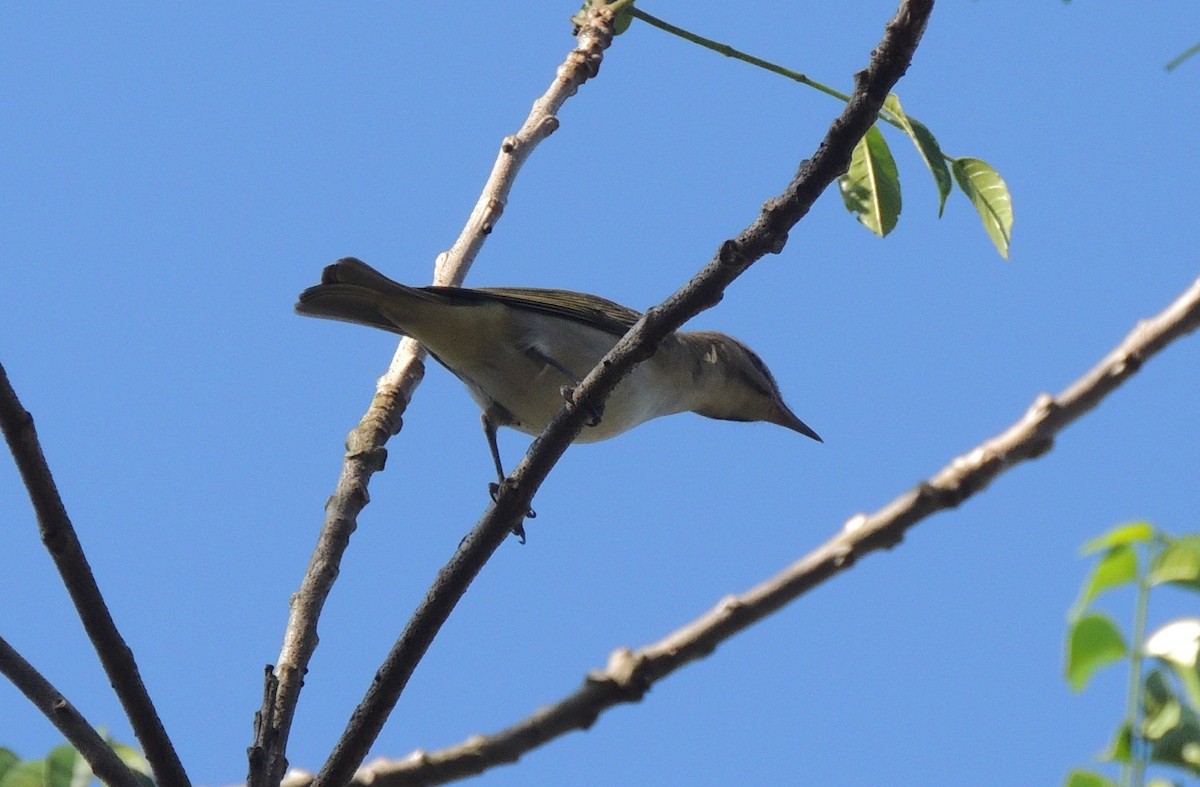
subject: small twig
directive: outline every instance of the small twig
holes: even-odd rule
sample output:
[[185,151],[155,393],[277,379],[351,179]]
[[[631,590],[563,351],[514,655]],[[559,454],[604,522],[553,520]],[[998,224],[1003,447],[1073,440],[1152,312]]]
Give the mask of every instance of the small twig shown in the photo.
[[634,652],[622,648],[611,655],[606,670],[589,673],[578,690],[495,735],[474,736],[461,744],[434,752],[419,751],[399,760],[380,760],[364,767],[355,775],[354,784],[387,787],[436,784],[481,773],[494,765],[512,763],[538,745],[571,731],[590,728],[600,714],[614,705],[639,701],[652,685],[689,663],[710,655],[720,644],[846,569],[870,552],[896,545],[910,528],[934,513],[956,506],[986,488],[1001,472],[1048,452],[1056,435],[1095,406],[1138,371],[1145,361],[1200,326],[1200,278],[1161,313],[1138,324],[1114,350],[1057,397],[1039,396],[1021,419],[1002,432],[947,464],[941,471],[871,515],[854,515],[833,538],[773,577],[742,594],[722,599],[713,609],[651,645]]
[[825,94],[845,102],[851,99],[849,95],[829,86],[811,79],[804,74],[741,51],[727,44],[710,39],[676,26],[650,14],[635,5],[630,12],[633,17],[659,29],[727,57],[741,61],[813,88]]
[[1174,58],[1164,66],[1165,70],[1169,72],[1175,69],[1188,59],[1200,53],[1200,42],[1190,47],[1182,53]]
[[[633,7],[630,11],[631,16],[665,32],[691,42],[716,53],[754,66],[814,89],[824,94],[844,102],[849,100],[849,95],[833,87],[812,79],[805,74],[736,49],[731,45],[708,38],[679,27],[652,15],[637,7]],[[879,113],[879,120],[910,134],[910,128],[885,108]],[[919,122],[917,118],[906,113],[909,123]],[[953,162],[955,158],[943,153],[943,160]]]
[[268,772],[267,761],[268,754],[276,747],[274,738],[277,733],[277,727],[271,723],[270,709],[275,708],[278,688],[278,680],[271,665],[267,665],[264,670],[264,686],[263,697],[260,709],[254,715],[253,727],[254,735],[251,745],[247,750],[250,774],[264,774]]
[[[649,310],[575,390],[574,406],[562,408],[500,489],[495,503],[460,544],[458,550],[441,571],[378,671],[364,700],[358,705],[332,754],[314,781],[321,787],[347,783],[370,748],[429,644],[489,557],[527,514],[535,491],[589,417],[601,407],[606,396],[636,363],[650,356],[658,342],[692,316],[719,300],[724,287],[762,256],[782,250],[789,232],[831,182],[847,168],[854,146],[872,124],[889,91],[906,70],[933,6],[932,0],[905,0],[890,23],[866,70],[857,75],[855,94],[830,129],[812,159],[804,163],[783,194],[767,202],[757,220],[736,238],[723,244],[715,258],[691,281],[659,307]],[[588,22],[611,34],[611,14],[602,7],[589,9]]]
[[70,702],[5,640],[0,637],[0,673],[9,679],[50,721],[81,755],[98,778],[111,787],[143,787],[137,777]]
[[58,491],[38,439],[31,414],[23,408],[4,371],[0,365],[0,425],[34,507],[42,540],[51,556],[91,642],[153,770],[158,784],[164,787],[187,787],[189,781],[144,685],[131,650],[120,635],[105,603]]
[[[298,592],[292,598],[288,627],[276,669],[278,687],[273,706],[260,709],[256,743],[250,748],[255,757],[248,779],[250,787],[267,787],[278,783],[287,767],[285,751],[304,674],[317,644],[316,623],[338,572],[338,568],[359,514],[368,501],[367,486],[372,475],[384,467],[386,441],[401,428],[401,416],[423,375],[424,351],[410,339],[402,340],[387,372],[379,381],[375,397],[363,418],[347,439],[347,451],[336,489],[326,505],[325,519],[309,566]],[[558,128],[557,112],[582,84],[597,73],[604,49],[611,43],[611,24],[606,33],[593,24],[581,27],[575,47],[558,70],[547,92],[536,101],[518,133],[504,138],[499,155],[479,199],[457,241],[437,259],[434,284],[455,286],[461,284],[474,258],[502,214],[518,171],[537,145]]]

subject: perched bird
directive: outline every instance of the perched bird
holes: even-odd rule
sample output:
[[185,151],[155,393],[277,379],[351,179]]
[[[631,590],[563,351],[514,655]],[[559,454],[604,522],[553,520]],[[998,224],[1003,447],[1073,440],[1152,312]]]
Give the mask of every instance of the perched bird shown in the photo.
[[[506,426],[537,436],[562,406],[565,386],[576,386],[641,316],[638,312],[593,295],[553,289],[501,288],[409,287],[393,281],[356,258],[344,258],[324,269],[321,283],[302,292],[295,308],[300,314],[361,324],[412,337],[465,384],[483,411],[482,422],[499,480],[505,479],[496,439],[496,427]],[[818,441],[822,439],[786,406],[776,383],[763,361],[743,343],[716,331],[674,332],[663,340],[652,357],[634,368],[614,389],[600,413],[575,439],[585,443],[611,438],[652,418],[689,411],[711,418],[738,421],[763,421],[786,427]]]

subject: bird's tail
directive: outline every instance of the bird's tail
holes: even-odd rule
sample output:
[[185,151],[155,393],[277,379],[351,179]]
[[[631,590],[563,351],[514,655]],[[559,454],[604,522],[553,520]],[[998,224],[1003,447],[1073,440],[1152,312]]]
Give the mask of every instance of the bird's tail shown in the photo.
[[385,309],[394,315],[398,304],[421,303],[435,299],[426,292],[397,283],[356,258],[346,256],[323,270],[321,284],[303,290],[294,309],[299,314],[356,323],[397,333],[405,333],[393,320],[385,316]]

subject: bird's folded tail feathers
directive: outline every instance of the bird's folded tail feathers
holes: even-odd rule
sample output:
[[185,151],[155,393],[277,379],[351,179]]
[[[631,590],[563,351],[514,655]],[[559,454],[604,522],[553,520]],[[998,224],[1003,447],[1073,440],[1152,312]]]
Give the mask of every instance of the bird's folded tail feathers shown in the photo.
[[393,321],[386,316],[380,306],[390,303],[393,314],[397,303],[437,300],[426,292],[397,283],[356,258],[348,257],[339,260],[323,269],[321,284],[308,288],[301,293],[294,310],[299,314],[361,324],[397,333],[403,333]]
[[352,285],[376,291],[384,294],[397,290],[407,290],[412,289],[394,281],[355,257],[344,257],[325,267],[322,272],[322,284],[337,284]]

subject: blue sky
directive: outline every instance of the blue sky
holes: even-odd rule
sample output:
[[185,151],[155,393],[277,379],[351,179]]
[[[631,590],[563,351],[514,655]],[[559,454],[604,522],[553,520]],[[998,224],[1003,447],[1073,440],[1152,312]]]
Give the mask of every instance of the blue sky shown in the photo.
[[[94,569],[193,779],[208,785],[241,781],[264,664],[276,660],[284,624],[338,470],[344,437],[363,411],[395,345],[387,334],[293,316],[293,299],[334,258],[353,253],[403,282],[423,283],[468,216],[503,135],[514,132],[570,47],[570,5],[386,4],[256,6],[216,4],[11,7],[0,35],[0,243],[7,272],[0,290],[0,360],[30,411]],[[691,325],[735,334],[768,361],[793,409],[827,440],[821,446],[780,428],[675,416],[567,453],[537,497],[527,546],[503,545],[434,644],[373,751],[392,757],[497,730],[570,691],[616,647],[645,645],[793,561],[861,511],[872,511],[1017,418],[1040,391],[1059,391],[1195,279],[1200,59],[1166,75],[1161,66],[1200,37],[1193,3],[1101,3],[941,3],[899,95],[951,154],[984,157],[1007,178],[1017,212],[1011,262],[998,258],[961,193],[938,222],[932,184],[909,143],[888,130],[905,191],[900,227],[883,241],[860,229],[829,191],[777,256],[762,260]],[[1120,669],[1074,697],[1059,678],[1064,618],[1086,569],[1076,548],[1095,533],[1135,517],[1177,532],[1195,528],[1200,476],[1200,342],[1194,337],[1170,349],[1036,461],[1018,468],[957,510],[932,517],[891,552],[874,556],[659,685],[645,698],[478,780],[484,784],[1050,784],[1104,746],[1123,706]],[[562,126],[530,160],[467,283],[584,289],[640,309],[663,300],[781,189],[841,107],[827,97],[635,24],[560,116]],[[316,769],[426,585],[485,507],[490,464],[473,403],[452,375],[431,365],[372,491],[326,611],[289,751],[294,765]],[[43,670],[89,718],[132,740],[44,552],[15,470],[0,462],[1,634]],[[873,1],[852,4],[648,3],[647,11],[847,90],[895,6]],[[38,757],[60,738],[8,685],[0,686],[0,744]],[[1173,597],[1151,613],[1159,621],[1196,603]],[[512,465],[528,440],[508,432],[501,447]]]

